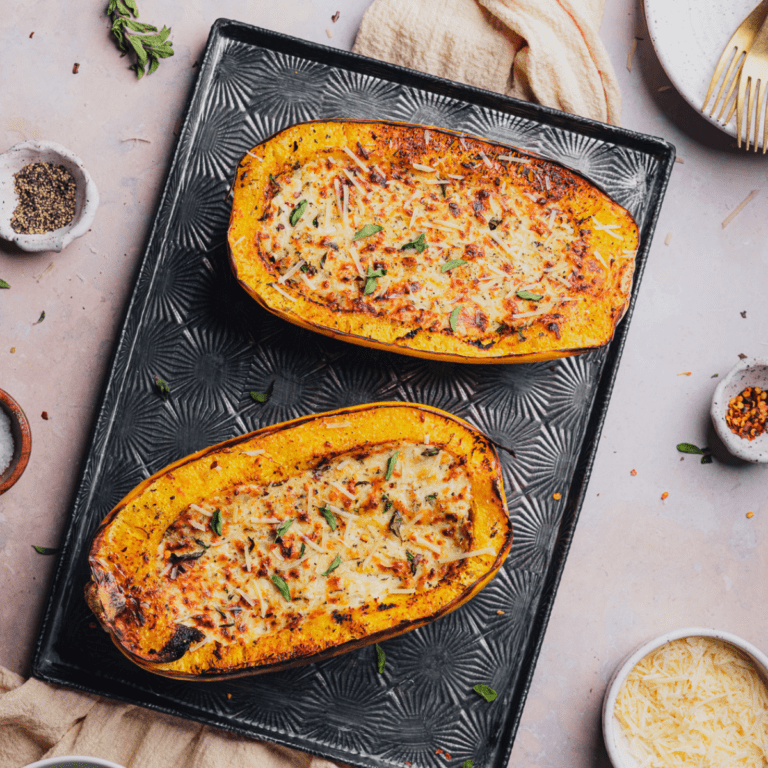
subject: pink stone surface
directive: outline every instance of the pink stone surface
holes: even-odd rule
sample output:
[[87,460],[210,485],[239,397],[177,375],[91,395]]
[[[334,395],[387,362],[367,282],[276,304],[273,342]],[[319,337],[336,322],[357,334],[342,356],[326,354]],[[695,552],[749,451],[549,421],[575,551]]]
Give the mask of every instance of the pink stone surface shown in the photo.
[[[676,165],[641,290],[585,501],[509,764],[515,768],[607,765],[598,718],[604,689],[613,667],[638,643],[678,626],[699,625],[729,630],[768,651],[768,541],[768,468],[736,462],[720,451],[707,414],[717,374],[725,375],[741,354],[764,357],[768,343],[768,301],[764,298],[768,258],[768,187],[723,231],[721,221],[754,189],[765,187],[765,157],[736,151],[732,139],[703,121],[669,85],[648,40],[640,8],[629,0],[609,1],[601,31],[624,92],[624,126],[666,138],[674,144],[683,163]],[[173,148],[176,129],[188,97],[211,23],[221,15],[348,50],[368,0],[286,0],[279,4],[232,0],[225,7],[210,0],[141,2],[142,20],[172,25],[176,55],[139,83],[109,40],[103,1],[70,5],[0,2],[0,73],[0,152],[25,139],[47,138],[69,147],[85,162],[99,189],[102,201],[91,231],[60,254],[23,254],[0,242],[0,276],[13,287],[0,292],[0,386],[20,402],[32,424],[33,452],[25,475],[0,501],[0,664],[28,675],[35,638],[55,559],[37,555],[31,545],[58,545],[114,342]],[[719,460],[707,466],[674,450],[682,440],[714,447]],[[633,38],[640,37],[631,73],[625,64]]]

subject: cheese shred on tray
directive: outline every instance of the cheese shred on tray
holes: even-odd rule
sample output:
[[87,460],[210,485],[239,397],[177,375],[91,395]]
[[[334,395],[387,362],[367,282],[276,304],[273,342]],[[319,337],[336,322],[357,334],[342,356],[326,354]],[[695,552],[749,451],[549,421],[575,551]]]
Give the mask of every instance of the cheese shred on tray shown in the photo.
[[[498,458],[486,440],[463,423],[432,408],[381,404],[346,411],[343,417],[312,417],[238,439],[237,443],[162,472],[106,523],[91,552],[93,577],[88,602],[124,651],[166,674],[215,673],[304,662],[323,652],[337,653],[347,643],[377,641],[378,633],[409,629],[461,604],[495,574],[512,541],[500,484]],[[148,519],[158,521],[146,545],[140,541]],[[201,495],[194,480],[202,475],[210,489]],[[387,438],[384,429],[406,433],[398,439]],[[125,552],[120,545],[131,538],[134,546]],[[379,441],[364,440],[368,429]]]
[[764,768],[768,763],[768,690],[752,662],[728,644],[710,637],[693,637],[676,640],[666,644],[642,659],[631,672],[619,694],[614,712],[628,741],[629,753],[642,768]]
[[579,175],[559,165],[481,140],[430,128],[428,141],[423,126],[337,121],[300,124],[283,131],[247,153],[237,170],[229,235],[232,266],[243,287],[269,310],[294,323],[356,343],[421,356],[472,362],[508,362],[557,357],[607,343],[628,305],[639,230],[630,214]]

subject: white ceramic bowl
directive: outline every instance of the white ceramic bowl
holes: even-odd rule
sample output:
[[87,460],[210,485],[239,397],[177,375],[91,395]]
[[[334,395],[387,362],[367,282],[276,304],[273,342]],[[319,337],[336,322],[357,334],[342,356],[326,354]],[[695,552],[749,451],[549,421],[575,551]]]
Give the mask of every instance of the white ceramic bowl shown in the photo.
[[[17,245],[20,249],[31,252],[50,251],[59,252],[71,242],[86,233],[92,224],[99,202],[99,195],[95,184],[79,158],[61,145],[47,141],[30,140],[15,145],[0,156],[0,237]],[[63,165],[74,177],[77,185],[76,208],[73,220],[66,226],[44,234],[18,234],[11,226],[12,215],[19,201],[14,189],[14,175],[29,163],[45,162]]]
[[45,759],[26,766],[25,768],[124,768],[113,762],[104,759],[86,756],[59,756]]
[[637,763],[627,752],[628,743],[614,714],[617,697],[627,677],[639,661],[662,645],[677,639],[691,637],[712,637],[730,644],[751,658],[764,680],[768,685],[768,656],[748,642],[730,633],[707,628],[689,627],[666,633],[640,646],[619,664],[608,684],[603,702],[602,722],[605,745],[612,764],[615,768],[637,768]]
[[761,435],[752,440],[740,437],[731,431],[725,420],[730,399],[741,392],[746,386],[757,386],[768,391],[768,358],[747,358],[739,361],[717,387],[713,395],[710,413],[716,432],[730,453],[741,459],[756,463],[768,463],[768,430]]

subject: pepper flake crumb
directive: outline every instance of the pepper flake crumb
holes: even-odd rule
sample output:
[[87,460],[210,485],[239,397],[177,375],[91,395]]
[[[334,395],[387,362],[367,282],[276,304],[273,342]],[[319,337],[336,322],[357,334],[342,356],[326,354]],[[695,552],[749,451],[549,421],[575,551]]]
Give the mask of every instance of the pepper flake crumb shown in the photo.
[[661,500],[665,500],[668,498],[669,494],[667,491],[663,492],[661,496]]
[[637,474],[637,473],[636,469],[632,469],[630,473],[631,476],[636,476]]
[[752,511],[750,511],[746,513],[746,517],[749,519],[753,518],[754,516],[754,512]]
[[552,498],[557,501],[561,499],[562,497],[561,493],[557,492],[556,492],[552,494]]

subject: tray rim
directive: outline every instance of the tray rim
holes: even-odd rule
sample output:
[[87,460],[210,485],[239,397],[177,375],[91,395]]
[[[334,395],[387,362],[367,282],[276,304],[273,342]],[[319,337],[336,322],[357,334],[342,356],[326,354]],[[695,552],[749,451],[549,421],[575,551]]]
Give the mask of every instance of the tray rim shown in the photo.
[[[208,62],[228,38],[327,64],[348,71],[360,72],[392,82],[454,98],[465,103],[511,114],[568,131],[598,138],[654,156],[659,162],[658,180],[650,192],[647,212],[642,227],[630,303],[610,342],[566,497],[567,501],[548,566],[542,574],[539,599],[520,662],[518,680],[509,695],[509,702],[495,750],[494,768],[505,768],[509,760],[542,645],[595,460],[599,435],[602,430],[664,196],[668,187],[676,154],[674,146],[666,140],[450,80],[234,20],[219,18],[212,24],[196,79],[188,97],[153,220],[134,273],[133,286],[113,345],[105,379],[91,425],[64,523],[64,534],[34,646],[32,677],[132,704],[138,703],[127,693],[105,693],[94,686],[72,680],[84,672],[73,666],[71,679],[56,673],[54,663],[45,657],[46,648],[53,640],[50,624],[71,560],[67,558],[75,536],[75,517],[80,491],[93,461],[98,469],[104,458],[93,456],[97,429],[108,414],[107,405],[114,388],[119,385],[115,362],[129,331],[128,323],[135,306],[142,303],[139,286],[154,247],[161,251],[173,217],[169,216],[162,233],[160,215],[169,199],[180,191],[169,187],[169,179],[186,158],[181,149],[193,120],[192,107],[216,70]],[[369,768],[382,768],[380,760],[327,746],[299,746],[281,734],[257,733],[209,711],[204,716],[182,704],[170,705],[158,694],[124,681],[120,688],[142,692],[144,699],[138,706],[208,724],[261,741],[283,745],[306,753]]]

